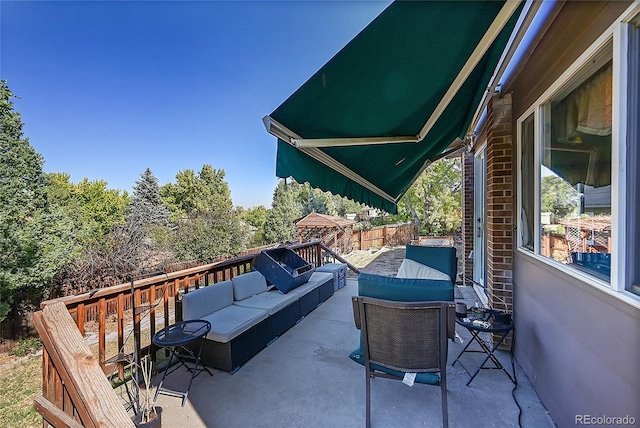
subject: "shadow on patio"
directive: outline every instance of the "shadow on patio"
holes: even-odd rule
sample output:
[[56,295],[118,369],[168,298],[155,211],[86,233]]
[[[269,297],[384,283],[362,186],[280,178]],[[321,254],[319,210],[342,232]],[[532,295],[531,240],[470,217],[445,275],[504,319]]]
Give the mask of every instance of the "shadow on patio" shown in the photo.
[[[357,294],[357,282],[350,279],[347,284],[308,316],[248,362],[235,375],[212,369],[213,376],[203,373],[194,380],[187,403],[182,408],[180,398],[160,395],[156,403],[163,407],[163,425],[167,427],[189,426],[228,427],[360,427],[365,425],[365,389],[364,368],[349,359],[348,355],[358,344],[359,332],[354,325],[350,297]],[[513,384],[500,370],[483,370],[469,386],[465,386],[469,377],[459,365],[450,366],[464,344],[449,342],[448,379],[449,420],[452,427],[519,426],[519,408],[512,394]],[[372,385],[372,425],[382,427],[440,426],[441,420],[439,388],[420,384],[410,387],[396,381],[375,378]],[[550,427],[555,426],[520,367],[516,364],[518,384],[514,394],[522,411],[521,426]],[[180,368],[165,380],[165,387],[184,389],[189,377],[185,369]],[[459,287],[457,295],[474,302],[475,294],[468,287]],[[469,368],[480,355],[465,354],[464,361]],[[510,370],[509,353],[499,351],[499,358]],[[465,341],[469,339],[468,332],[457,329]]]

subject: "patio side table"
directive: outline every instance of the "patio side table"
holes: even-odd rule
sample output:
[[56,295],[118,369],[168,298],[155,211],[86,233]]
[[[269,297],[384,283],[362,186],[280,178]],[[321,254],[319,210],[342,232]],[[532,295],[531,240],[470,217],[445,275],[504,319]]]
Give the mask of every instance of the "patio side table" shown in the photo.
[[[458,363],[470,377],[469,381],[465,384],[468,386],[482,369],[497,369],[503,371],[512,382],[516,384],[515,375],[515,368],[513,364],[513,359],[511,360],[513,377],[506,369],[496,357],[495,352],[509,334],[514,330],[514,326],[510,316],[505,314],[501,311],[489,310],[488,326],[474,325],[472,320],[465,321],[465,319],[458,316],[455,321],[459,325],[467,329],[471,334],[471,338],[459,354],[452,364],[452,366]],[[464,366],[460,359],[463,354],[473,352],[483,353],[487,355],[473,374]],[[499,340],[492,346],[481,337],[479,333],[485,333],[496,334]],[[469,349],[470,345],[474,342],[480,345],[480,349]],[[490,359],[494,366],[484,366]],[[510,353],[513,353],[513,341],[510,347]]]
[[[200,358],[203,346],[203,341],[196,345],[198,352],[194,352],[188,345],[205,337],[211,329],[211,325],[208,321],[202,320],[189,320],[170,325],[159,331],[153,336],[153,341],[155,345],[168,349],[170,356],[167,368],[164,373],[156,391],[154,403],[159,394],[182,397],[182,407],[185,404],[193,379],[199,374],[204,371],[208,372],[211,376],[213,375],[206,366],[200,364]],[[166,376],[172,373],[183,365],[191,373],[191,377],[187,388],[185,392],[163,388],[163,384]],[[175,357],[179,363],[176,367],[171,368],[171,363]],[[190,362],[194,363],[192,367],[188,366]]]

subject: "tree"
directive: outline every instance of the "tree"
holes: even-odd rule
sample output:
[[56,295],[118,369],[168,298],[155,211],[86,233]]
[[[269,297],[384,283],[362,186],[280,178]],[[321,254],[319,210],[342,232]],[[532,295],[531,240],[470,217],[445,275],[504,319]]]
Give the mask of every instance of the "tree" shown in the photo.
[[337,209],[337,215],[343,217],[347,214],[357,214],[361,212],[365,206],[360,203],[344,197],[338,196],[334,196],[336,202],[335,202]]
[[176,177],[176,183],[170,183],[161,187],[160,192],[163,200],[169,208],[171,220],[175,223],[177,229],[172,244],[172,248],[176,256],[181,260],[196,260],[205,261],[214,259],[223,255],[232,255],[245,248],[248,236],[241,226],[239,210],[234,209],[228,185],[224,179],[225,175],[224,170],[217,170],[208,165],[204,165],[198,174],[191,170],[179,171]]
[[106,252],[97,258],[105,260],[105,265],[111,265],[116,277],[134,275],[155,268],[158,261],[157,249],[167,241],[169,213],[160,196],[160,188],[157,179],[148,167],[133,187],[133,195],[127,207],[124,224],[116,224],[111,233],[105,241]]
[[83,248],[93,247],[101,245],[116,226],[124,224],[126,219],[125,212],[130,203],[130,199],[128,194],[119,190],[109,189],[107,182],[102,180],[90,181],[86,178],[75,184],[70,181],[70,175],[66,173],[49,173],[47,177],[47,193],[49,204],[63,210],[73,223],[75,229],[74,238]]
[[267,220],[269,213],[268,209],[262,205],[255,207],[249,207],[244,214],[244,219],[252,226],[258,229],[263,228]]
[[300,195],[299,199],[303,205],[302,208],[302,216],[307,215],[312,212],[334,216],[338,213],[334,196],[329,192],[324,192],[320,189],[311,187],[308,182],[303,185],[300,185]]
[[70,257],[70,249],[66,239],[70,230],[69,223],[65,221],[59,210],[50,210],[47,202],[46,185],[46,176],[43,171],[43,158],[29,143],[22,130],[23,125],[20,114],[14,110],[12,100],[14,96],[4,81],[0,81],[0,256],[0,321],[6,317],[17,291],[41,294],[64,264]]
[[421,222],[421,233],[428,235],[440,235],[459,230],[462,223],[462,170],[460,158],[448,159],[444,158],[431,164],[419,177],[406,193],[404,198],[398,205],[398,216],[407,219],[418,217]]
[[146,226],[150,225],[161,226],[167,225],[169,220],[169,213],[168,209],[163,202],[160,193],[160,187],[157,179],[150,169],[146,168],[141,177],[135,184],[133,188],[133,194],[128,214],[127,219],[134,219],[141,224]]
[[79,206],[82,224],[82,235],[78,238],[83,242],[93,246],[100,245],[106,241],[106,237],[113,231],[115,227],[124,224],[126,220],[126,210],[130,203],[130,199],[127,193],[114,189],[109,189],[107,181],[101,180],[91,181],[85,178],[75,185],[74,194]]
[[76,184],[72,183],[67,173],[52,173],[47,176],[47,192],[50,209],[59,211],[70,224],[72,231],[66,242],[72,247],[72,257],[64,266],[56,277],[52,285],[57,294],[67,294],[110,285],[126,281],[137,261],[132,259],[131,253],[124,248],[122,231],[125,227],[125,218],[126,210],[130,203],[129,195],[125,192],[108,188],[106,182],[102,180],[90,181],[86,178]]
[[291,184],[287,184],[286,180],[280,179],[274,191],[271,209],[265,225],[265,240],[269,243],[277,243],[296,240],[296,230],[295,221],[302,216],[302,206],[298,199],[298,194],[297,183]]
[[578,213],[579,192],[568,183],[561,178],[555,175],[548,175],[542,178],[541,185],[541,208],[542,212],[552,212],[556,218],[563,218],[569,215]]
[[266,244],[264,228],[269,214],[269,210],[261,205],[256,207],[251,207],[244,212],[242,216],[245,221],[253,230],[253,236],[251,242],[252,245],[258,246]]
[[147,167],[133,188],[133,194],[126,217],[126,231],[122,230],[129,236],[130,245],[134,245],[141,250],[145,247],[150,247],[155,243],[165,240],[167,233],[167,229],[169,222],[169,211],[162,200],[160,193],[160,187],[157,179],[151,170]]

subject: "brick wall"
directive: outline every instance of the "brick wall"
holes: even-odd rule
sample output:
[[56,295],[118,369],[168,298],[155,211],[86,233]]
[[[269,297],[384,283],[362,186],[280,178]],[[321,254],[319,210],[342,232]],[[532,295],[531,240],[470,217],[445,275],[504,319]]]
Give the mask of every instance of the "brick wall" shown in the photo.
[[512,280],[513,258],[513,181],[512,174],[513,166],[512,106],[511,94],[496,95],[489,101],[488,110],[487,167],[487,287],[491,306],[496,309],[513,310],[513,295]]
[[474,228],[475,224],[474,213],[474,154],[465,152],[462,156],[463,204],[463,208],[462,212],[463,218],[462,230],[463,252],[463,266],[464,272],[463,283],[468,286],[472,286],[473,272],[473,260],[468,257],[473,248],[474,242]]

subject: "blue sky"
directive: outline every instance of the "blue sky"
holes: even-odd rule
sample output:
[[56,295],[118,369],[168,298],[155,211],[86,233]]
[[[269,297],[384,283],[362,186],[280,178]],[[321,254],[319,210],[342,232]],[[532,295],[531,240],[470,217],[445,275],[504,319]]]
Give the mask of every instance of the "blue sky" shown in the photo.
[[188,169],[199,171],[204,163],[225,171],[235,206],[270,205],[276,183],[275,170],[276,141],[265,130],[261,119],[277,107],[387,6],[390,1],[108,1],[0,1],[0,76],[20,99],[14,100],[16,110],[22,114],[25,135],[45,160],[45,172],[68,172],[75,183],[85,178],[108,181],[109,187],[129,191],[146,167],[151,168],[161,185],[174,181],[177,171]]

